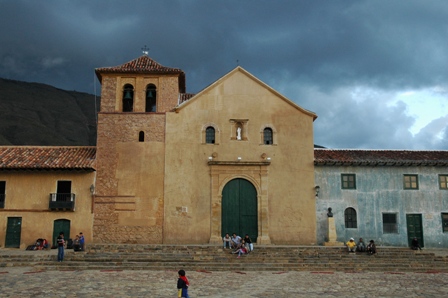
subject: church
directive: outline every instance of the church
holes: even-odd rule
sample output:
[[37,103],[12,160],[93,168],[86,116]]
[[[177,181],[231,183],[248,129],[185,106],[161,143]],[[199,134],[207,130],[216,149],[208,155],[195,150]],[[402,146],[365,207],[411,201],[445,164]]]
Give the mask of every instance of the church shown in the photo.
[[82,231],[88,242],[106,243],[155,244],[220,244],[225,233],[248,234],[256,244],[289,245],[323,245],[328,239],[327,209],[332,206],[338,240],[343,241],[350,237],[371,238],[384,245],[408,246],[408,240],[415,236],[429,247],[448,247],[448,151],[341,150],[315,149],[313,141],[313,124],[317,115],[287,98],[239,66],[196,94],[186,93],[186,75],[181,69],[162,66],[146,54],[119,66],[98,68],[94,71],[102,86],[100,110],[98,114],[96,147],[54,147],[0,146],[0,246],[24,248],[39,237],[53,240],[61,230],[69,237]]

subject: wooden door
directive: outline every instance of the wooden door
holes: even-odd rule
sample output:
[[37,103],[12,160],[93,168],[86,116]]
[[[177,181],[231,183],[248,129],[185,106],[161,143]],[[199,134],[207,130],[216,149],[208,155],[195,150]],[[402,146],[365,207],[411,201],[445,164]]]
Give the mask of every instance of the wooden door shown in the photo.
[[7,227],[5,243],[5,247],[15,248],[19,248],[20,247],[21,235],[21,230],[22,218],[20,217],[8,217],[7,222]]
[[60,233],[61,232],[65,233],[64,234],[64,238],[67,242],[69,238],[70,240],[70,220],[64,219],[59,219],[54,221],[54,225],[52,242],[53,246],[56,246],[57,242],[56,240]]
[[249,235],[253,242],[256,242],[258,234],[258,226],[257,193],[255,187],[247,180],[238,178],[232,180],[227,183],[223,190],[222,197],[222,237],[227,233],[231,234],[234,233],[244,238],[245,233]]
[[408,241],[408,245],[411,246],[412,239],[415,237],[417,238],[421,247],[424,247],[423,231],[422,226],[422,215],[420,214],[406,214],[407,229]]

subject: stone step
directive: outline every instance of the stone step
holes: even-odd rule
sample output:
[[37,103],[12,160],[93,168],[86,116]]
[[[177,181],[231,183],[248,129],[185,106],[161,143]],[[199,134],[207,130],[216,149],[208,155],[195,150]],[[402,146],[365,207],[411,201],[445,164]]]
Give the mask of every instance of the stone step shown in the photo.
[[86,252],[75,252],[67,249],[63,263],[56,262],[56,251],[20,252],[8,253],[3,251],[0,255],[0,267],[25,266],[31,266],[40,270],[84,270],[88,269],[103,270],[176,270],[183,268],[194,270],[222,271],[226,270],[283,271],[297,270],[306,271],[351,271],[355,272],[382,271],[424,272],[433,271],[448,272],[448,257],[436,256],[432,253],[423,251],[414,251],[404,248],[380,248],[377,254],[373,256],[362,253],[349,254],[344,247],[329,248],[323,247],[297,247],[259,246],[251,253],[240,258],[221,247],[185,245],[180,246],[166,245],[91,245]]

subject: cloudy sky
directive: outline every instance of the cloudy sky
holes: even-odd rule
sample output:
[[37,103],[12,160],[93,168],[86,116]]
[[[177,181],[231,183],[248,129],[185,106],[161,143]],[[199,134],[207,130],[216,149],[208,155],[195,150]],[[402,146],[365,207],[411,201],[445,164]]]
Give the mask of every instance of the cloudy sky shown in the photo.
[[144,45],[149,46],[149,56],[164,66],[181,68],[187,75],[187,92],[196,93],[224,75],[238,64],[263,81],[301,106],[316,113],[318,117],[314,124],[315,144],[333,148],[448,150],[448,0],[345,0],[341,1],[305,0],[278,1],[248,0],[196,0],[124,1],[102,0],[77,1],[53,0],[0,0],[0,77],[10,79],[50,84],[59,88],[99,94],[100,86],[94,75],[94,68],[119,65],[140,56]]

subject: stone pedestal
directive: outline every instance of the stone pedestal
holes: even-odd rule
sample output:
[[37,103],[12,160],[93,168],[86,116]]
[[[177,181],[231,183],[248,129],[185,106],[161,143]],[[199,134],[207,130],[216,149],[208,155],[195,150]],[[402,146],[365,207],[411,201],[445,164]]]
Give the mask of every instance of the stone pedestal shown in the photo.
[[328,238],[328,242],[326,242],[325,241],[324,246],[341,246],[345,245],[341,242],[336,242],[337,236],[336,230],[335,226],[334,219],[333,217],[328,217],[328,235],[327,233]]

